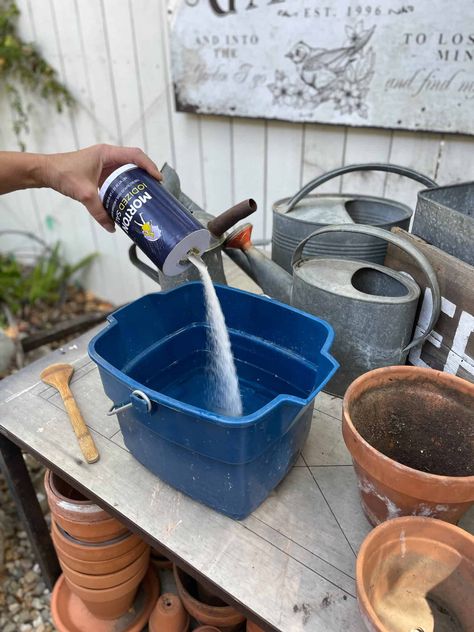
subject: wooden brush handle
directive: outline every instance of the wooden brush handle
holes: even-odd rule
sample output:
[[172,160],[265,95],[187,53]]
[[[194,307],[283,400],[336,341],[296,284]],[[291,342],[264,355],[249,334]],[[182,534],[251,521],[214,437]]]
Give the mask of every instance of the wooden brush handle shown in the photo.
[[69,387],[65,387],[61,393],[65,407],[68,414],[82,452],[87,462],[92,463],[96,462],[99,458],[99,453],[92,437],[84,421],[80,411]]

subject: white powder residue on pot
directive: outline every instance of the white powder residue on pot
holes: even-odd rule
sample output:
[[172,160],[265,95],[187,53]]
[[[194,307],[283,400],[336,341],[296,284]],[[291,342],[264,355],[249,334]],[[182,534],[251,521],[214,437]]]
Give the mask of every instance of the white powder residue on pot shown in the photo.
[[237,417],[242,415],[243,409],[236,368],[231,348],[230,340],[224,316],[210,275],[204,262],[198,257],[190,254],[189,259],[198,269],[204,286],[206,305],[206,315],[209,326],[209,348],[211,361],[210,372],[212,383],[212,398],[220,412],[228,416]]

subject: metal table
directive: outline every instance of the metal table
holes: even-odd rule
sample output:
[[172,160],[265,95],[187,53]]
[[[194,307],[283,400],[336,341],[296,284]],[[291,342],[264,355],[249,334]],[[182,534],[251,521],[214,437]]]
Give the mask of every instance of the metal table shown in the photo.
[[[103,392],[97,369],[87,356],[87,344],[94,331],[31,365],[0,383],[0,447],[1,463],[32,542],[46,581],[51,585],[59,574],[59,568],[44,520],[22,458],[21,449],[29,452],[111,513],[195,577],[212,583],[223,598],[265,629],[286,632],[361,632],[365,630],[359,616],[355,596],[354,570],[357,550],[370,528],[360,508],[355,477],[340,431],[341,400],[322,393],[317,397],[310,436],[296,465],[270,497],[246,520],[237,522],[208,509],[165,484],[139,464],[125,448],[116,417],[105,416],[110,404]],[[90,466],[84,461],[58,393],[38,380],[41,369],[52,362],[69,362],[75,366],[72,389],[100,452],[100,460]],[[474,514],[472,510],[461,525],[474,531]]]

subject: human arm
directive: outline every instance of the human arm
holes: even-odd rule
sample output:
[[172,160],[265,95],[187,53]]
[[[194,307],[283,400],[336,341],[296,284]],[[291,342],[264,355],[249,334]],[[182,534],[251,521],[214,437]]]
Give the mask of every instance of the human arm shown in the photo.
[[106,212],[98,195],[98,188],[115,169],[124,164],[133,163],[145,170],[157,179],[161,179],[161,175],[155,163],[141,149],[99,144],[74,152],[55,154],[40,154],[13,152],[0,152],[0,194],[7,193],[19,189],[49,187],[82,203],[97,222],[110,232],[115,230],[113,221]]

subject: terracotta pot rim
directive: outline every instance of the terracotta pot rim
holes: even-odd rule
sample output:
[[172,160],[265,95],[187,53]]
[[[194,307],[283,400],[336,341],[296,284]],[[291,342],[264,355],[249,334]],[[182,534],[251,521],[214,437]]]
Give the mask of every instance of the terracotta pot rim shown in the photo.
[[[63,571],[66,576],[70,575],[69,579],[75,584],[79,581],[97,583],[101,581],[110,581],[117,580],[111,585],[99,588],[81,583],[77,585],[87,588],[102,590],[105,588],[111,588],[119,585],[131,577],[135,576],[139,572],[143,566],[148,566],[149,552],[146,548],[137,558],[122,568],[111,572],[94,575],[93,574],[76,571],[67,564],[64,559],[60,558],[60,565]],[[135,571],[132,575],[129,575],[132,566]],[[126,580],[122,579],[125,574]]]
[[61,535],[69,541],[72,545],[83,547],[83,546],[100,548],[104,546],[110,546],[124,540],[132,535],[132,532],[128,531],[113,538],[103,541],[96,542],[92,541],[81,540],[71,535],[53,519],[52,522]]
[[[62,548],[61,543],[55,542],[54,543],[58,557],[69,567],[75,570],[71,565],[70,560],[74,564],[86,566],[90,569],[95,570],[104,566],[111,566],[115,568],[115,572],[124,568],[137,559],[149,546],[143,540],[134,547],[124,553],[118,555],[107,560],[84,560],[84,559],[70,554],[69,552]],[[123,561],[127,559],[132,558],[128,564],[122,565]],[[104,574],[101,570],[100,572],[90,573],[88,574],[97,575]],[[84,571],[76,571],[80,573]]]
[[[368,615],[371,621],[381,630],[387,630],[374,609],[365,589],[364,582],[364,565],[371,546],[375,540],[380,539],[387,533],[395,532],[401,530],[405,527],[429,527],[433,532],[433,542],[440,542],[439,538],[436,539],[434,536],[444,532],[447,536],[443,543],[449,545],[451,548],[456,549],[455,544],[449,541],[449,537],[454,535],[456,540],[462,539],[474,547],[474,535],[455,525],[438,519],[420,516],[403,516],[384,521],[371,530],[364,540],[358,552],[356,563],[356,584],[357,600],[363,619]],[[385,541],[389,541],[388,536]]]
[[[353,458],[376,479],[388,486],[404,494],[405,489],[396,478],[390,476],[383,480],[372,473],[369,461],[375,460],[385,462],[387,466],[398,470],[411,479],[415,479],[417,485],[425,483],[437,487],[438,491],[446,488],[451,490],[453,484],[459,483],[465,490],[465,497],[452,499],[452,502],[469,502],[474,500],[474,475],[464,476],[453,476],[434,474],[418,470],[402,464],[380,452],[361,436],[352,421],[349,408],[353,394],[362,384],[369,383],[378,376],[408,376],[415,377],[421,375],[429,376],[434,381],[442,381],[454,388],[461,387],[462,391],[470,393],[474,396],[474,385],[459,377],[429,368],[406,366],[390,366],[372,370],[360,376],[351,383],[343,398],[343,436],[347,447]],[[360,445],[360,449],[348,442],[346,433],[355,437]],[[445,500],[439,500],[440,496],[436,495],[433,499],[434,502],[449,502]],[[367,454],[361,458],[362,451]]]
[[[204,624],[203,618],[205,617],[209,621],[204,625],[222,627],[237,625],[245,621],[245,616],[242,615],[232,606],[227,605],[223,606],[211,606],[199,601],[189,593],[182,583],[179,573],[187,574],[175,564],[173,564],[173,573],[178,593],[190,615],[200,622]],[[188,608],[190,607],[197,612],[202,611],[202,605],[210,612],[201,613],[204,615],[198,617]]]
[[121,583],[111,587],[99,589],[93,588],[88,588],[80,585],[65,576],[66,581],[74,592],[84,601],[88,601],[95,602],[101,600],[109,600],[118,599],[123,594],[125,594],[131,590],[134,584],[138,586],[148,571],[150,565],[147,565],[140,569],[131,577]]
[[76,556],[83,561],[95,560],[100,561],[106,561],[111,560],[126,552],[136,547],[141,540],[136,534],[131,533],[116,539],[107,541],[101,544],[97,543],[88,543],[70,538],[59,530],[53,517],[51,533],[53,541],[55,545],[59,543],[60,548],[63,549],[72,556]]
[[110,517],[103,520],[97,521],[80,521],[65,517],[53,511],[51,512],[57,519],[62,521],[66,523],[71,523],[74,527],[76,524],[78,528],[84,527],[94,529],[102,529],[114,526],[115,524],[119,525],[121,530],[129,531],[129,529],[118,520],[116,518]]
[[[58,476],[51,469],[46,469],[44,479],[44,485],[51,511],[70,519],[75,515],[82,515],[88,518],[89,522],[102,521],[107,518],[112,518],[109,513],[94,502],[90,500],[75,500],[63,495],[53,484],[52,479],[54,475]],[[55,511],[50,500],[53,500],[55,505],[60,511]]]

